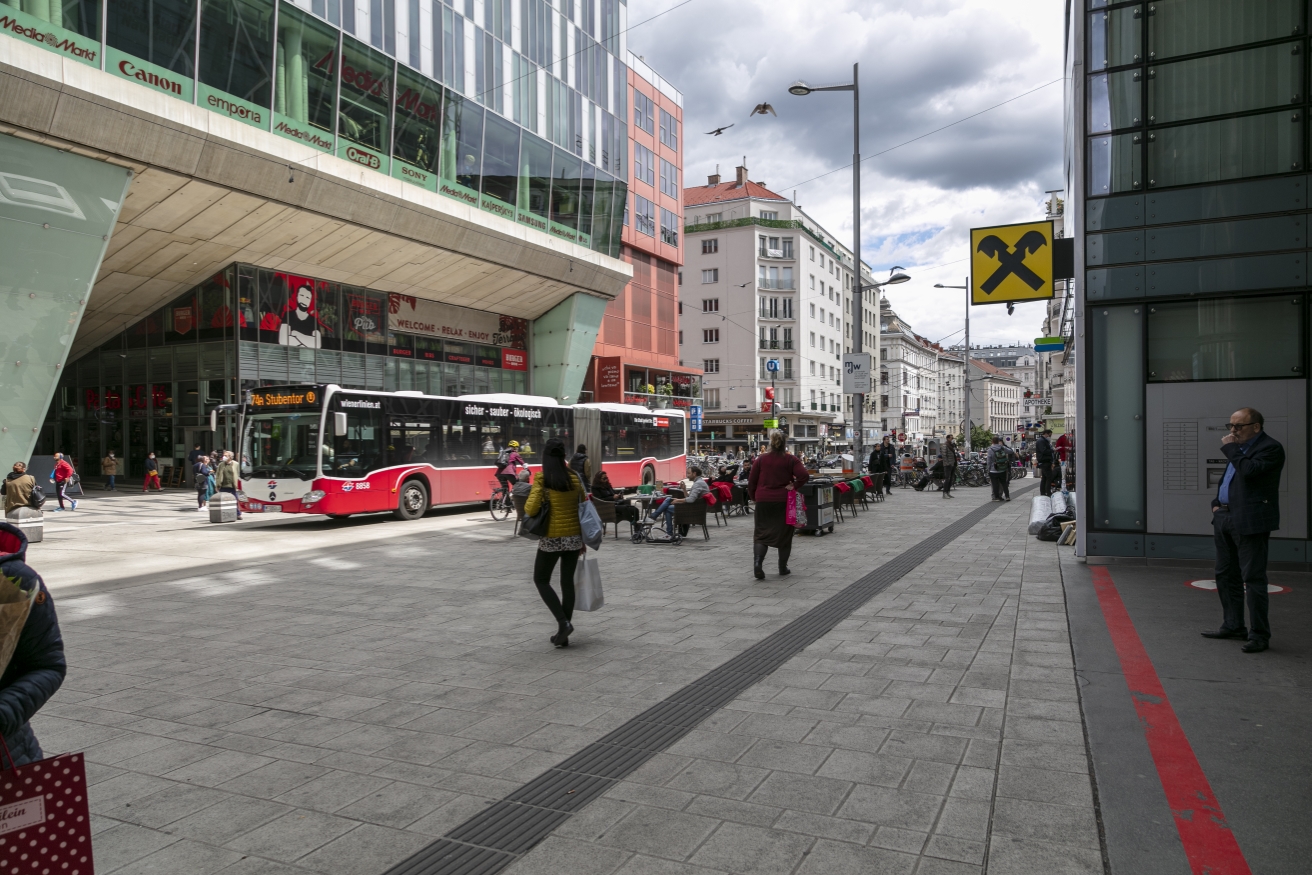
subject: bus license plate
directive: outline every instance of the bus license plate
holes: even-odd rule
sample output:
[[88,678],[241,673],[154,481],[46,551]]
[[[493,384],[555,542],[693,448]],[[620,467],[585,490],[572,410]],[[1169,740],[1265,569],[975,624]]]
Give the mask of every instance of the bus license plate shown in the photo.
[[271,504],[263,506],[263,512],[268,513],[280,513],[283,511],[283,507],[280,505],[276,505]]

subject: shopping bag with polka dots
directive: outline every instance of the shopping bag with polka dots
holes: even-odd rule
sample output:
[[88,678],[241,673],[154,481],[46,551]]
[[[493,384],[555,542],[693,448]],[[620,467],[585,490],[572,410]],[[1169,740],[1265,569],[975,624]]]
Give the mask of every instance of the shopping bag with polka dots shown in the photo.
[[0,875],[93,875],[94,870],[84,758],[82,754],[67,754],[15,767],[5,748],[0,770]]

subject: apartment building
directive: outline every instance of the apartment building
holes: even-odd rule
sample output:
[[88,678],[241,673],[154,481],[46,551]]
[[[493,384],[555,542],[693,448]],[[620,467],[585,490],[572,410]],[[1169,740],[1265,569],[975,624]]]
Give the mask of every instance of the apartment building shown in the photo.
[[[706,428],[712,444],[743,445],[763,435],[767,387],[773,386],[791,443],[800,449],[848,443],[852,400],[841,393],[842,353],[853,350],[853,262],[851,251],[789,199],[750,179],[745,164],[737,167],[733,181],[724,182],[718,173],[709,176],[706,185],[684,188],[685,265],[679,292],[682,364],[702,367]],[[864,330],[865,350],[878,357],[878,337],[873,309],[867,299]],[[874,393],[867,397],[867,420],[873,420],[877,403]],[[770,360],[777,360],[780,368],[772,374],[767,368]],[[868,266],[864,266],[865,283],[871,282]]]
[[894,311],[886,298],[879,300],[880,316],[879,327],[878,382],[881,431],[907,435],[907,441],[920,446],[938,430],[939,408],[939,349],[927,339],[919,335]]
[[1022,393],[1021,382],[1018,378],[986,361],[971,357],[971,420],[973,424],[986,426],[993,434],[1006,438],[1015,438],[1022,409]]

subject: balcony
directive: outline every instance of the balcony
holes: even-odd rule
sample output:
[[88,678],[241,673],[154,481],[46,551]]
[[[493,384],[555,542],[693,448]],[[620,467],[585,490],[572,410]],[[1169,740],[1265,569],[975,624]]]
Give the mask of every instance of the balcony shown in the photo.
[[800,411],[802,407],[800,402],[781,402],[777,405],[780,410],[796,412]]
[[774,280],[758,277],[756,285],[759,290],[767,290],[795,291],[797,286],[794,279],[778,279]]
[[786,348],[781,345],[782,341],[775,340],[759,339],[759,349],[777,349]]
[[623,403],[644,406],[650,409],[686,408],[692,405],[702,404],[701,396],[671,395],[659,393],[646,393],[626,391],[623,396]]
[[762,259],[775,260],[773,261],[784,260],[796,260],[795,256],[792,251],[769,249],[758,249],[758,257]]

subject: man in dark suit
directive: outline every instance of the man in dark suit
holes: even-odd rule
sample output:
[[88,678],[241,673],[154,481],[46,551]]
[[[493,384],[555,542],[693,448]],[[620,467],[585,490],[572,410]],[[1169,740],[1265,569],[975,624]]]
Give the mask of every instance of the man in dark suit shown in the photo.
[[1046,430],[1036,439],[1035,450],[1035,458],[1041,478],[1040,487],[1040,494],[1046,496],[1051,494],[1056,473],[1055,463],[1056,456],[1050,440],[1051,430]]
[[872,451],[869,462],[872,473],[884,473],[884,489],[888,495],[892,495],[892,478],[894,469],[895,449],[890,443],[890,439],[887,435],[882,438],[881,444]]
[[[1212,506],[1216,554],[1215,575],[1217,588],[1223,609],[1223,622],[1219,631],[1203,631],[1204,638],[1247,639],[1242,652],[1255,653],[1267,650],[1270,636],[1268,617],[1267,562],[1270,533],[1279,528],[1278,486],[1285,459],[1283,446],[1263,430],[1263,416],[1254,408],[1243,408],[1230,416],[1227,436],[1222,439],[1221,449],[1229,461]],[[1250,625],[1244,626],[1245,592]]]

